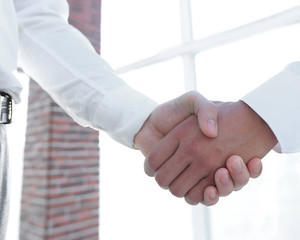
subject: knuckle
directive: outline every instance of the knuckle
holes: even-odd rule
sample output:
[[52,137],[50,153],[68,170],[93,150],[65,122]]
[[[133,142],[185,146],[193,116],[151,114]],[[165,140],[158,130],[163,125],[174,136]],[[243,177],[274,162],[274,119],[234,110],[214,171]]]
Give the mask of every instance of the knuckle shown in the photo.
[[191,102],[192,104],[194,102],[197,95],[198,94],[200,94],[196,91],[194,90],[190,90],[192,91],[188,91],[185,95],[185,99],[186,97],[187,102]]
[[207,103],[207,107],[211,112],[215,113],[219,112],[218,111],[215,104],[211,101],[208,101]]
[[150,154],[147,159],[149,167],[155,171],[158,167],[157,168],[157,163],[156,158],[154,154]]
[[165,189],[168,189],[169,184],[168,183],[166,177],[162,174],[159,173],[161,172],[157,172],[155,176],[155,179],[159,186]]
[[187,194],[185,197],[186,202],[191,205],[196,205],[201,202],[203,202],[203,200],[202,196],[194,194]]
[[181,198],[184,196],[184,190],[177,186],[171,185],[169,188],[170,192],[175,196]]

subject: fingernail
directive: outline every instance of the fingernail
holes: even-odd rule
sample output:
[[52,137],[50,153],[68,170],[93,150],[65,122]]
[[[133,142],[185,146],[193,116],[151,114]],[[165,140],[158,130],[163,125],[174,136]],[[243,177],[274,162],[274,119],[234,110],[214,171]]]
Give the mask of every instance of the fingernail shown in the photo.
[[212,200],[214,200],[216,197],[216,192],[214,190],[211,194],[210,192],[209,198]]
[[207,122],[207,126],[210,131],[214,133],[217,131],[217,125],[215,121],[211,119],[210,118]]
[[261,170],[261,167],[260,166],[253,169],[253,170],[255,174],[259,174]]
[[220,179],[220,182],[224,185],[230,184],[229,183],[229,179],[228,175],[226,175]]
[[239,173],[242,171],[242,162],[241,164],[242,159],[239,157],[235,159],[232,165],[232,170]]

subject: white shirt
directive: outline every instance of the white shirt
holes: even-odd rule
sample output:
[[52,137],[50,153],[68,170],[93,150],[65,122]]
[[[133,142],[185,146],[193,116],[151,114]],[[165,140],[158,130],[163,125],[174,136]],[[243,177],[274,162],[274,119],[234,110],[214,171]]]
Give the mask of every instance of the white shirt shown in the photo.
[[[0,0],[0,90],[10,93],[16,102],[20,101],[19,94],[21,90],[21,86],[12,74],[17,65],[17,58],[19,54],[19,63],[26,73],[38,82],[65,111],[76,121],[82,125],[104,130],[110,134],[114,139],[123,144],[132,147],[134,136],[157,104],[150,99],[132,89],[118,77],[114,73],[107,63],[95,52],[87,39],[78,31],[67,23],[68,13],[68,5],[66,1],[60,0]],[[242,99],[266,121],[276,136],[283,152],[300,152],[300,62],[289,65],[286,69],[246,96]]]
[[154,101],[132,89],[114,73],[110,67],[95,51],[87,39],[67,22],[69,11],[67,2],[62,0],[0,0],[0,90],[10,93],[16,103],[20,101],[21,86],[11,73],[16,69],[18,60],[24,71],[40,84],[61,107],[76,121],[84,126],[89,126],[96,129],[103,129],[119,142],[133,148],[133,140],[135,135],[139,130],[146,119],[157,105]]
[[287,153],[300,152],[300,62],[296,62],[290,64],[281,72],[250,93],[242,99],[245,102],[268,124],[277,138],[280,145],[280,152]]

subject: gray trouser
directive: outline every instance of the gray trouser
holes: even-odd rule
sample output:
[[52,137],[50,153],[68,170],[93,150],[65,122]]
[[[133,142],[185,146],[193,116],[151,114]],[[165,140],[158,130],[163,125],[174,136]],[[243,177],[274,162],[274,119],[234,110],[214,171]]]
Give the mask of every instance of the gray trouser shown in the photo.
[[8,152],[6,134],[6,126],[2,124],[0,124],[0,239],[3,240],[5,239],[7,223],[8,218],[9,198],[9,191],[8,187],[9,182],[9,178],[8,174],[9,174]]

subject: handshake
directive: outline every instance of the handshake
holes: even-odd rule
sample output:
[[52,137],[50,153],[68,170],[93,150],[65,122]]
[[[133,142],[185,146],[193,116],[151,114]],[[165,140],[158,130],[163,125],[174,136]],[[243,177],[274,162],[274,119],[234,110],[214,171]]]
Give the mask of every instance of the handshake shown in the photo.
[[267,124],[247,105],[243,101],[231,102],[213,102],[209,101],[196,91],[192,91],[159,106],[154,110],[135,137],[135,144],[146,157],[144,167],[147,175],[154,176],[158,184],[165,189],[169,189],[172,194],[178,197],[185,197],[186,202],[193,205],[200,203],[208,206],[216,204],[220,196],[226,196],[234,190],[239,190],[247,183],[250,177],[258,177],[262,169],[261,159],[277,144],[277,139]]

